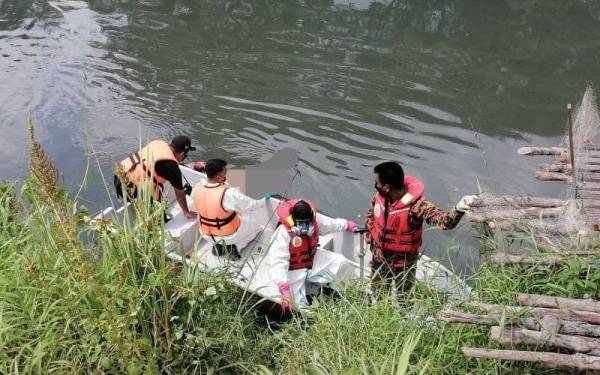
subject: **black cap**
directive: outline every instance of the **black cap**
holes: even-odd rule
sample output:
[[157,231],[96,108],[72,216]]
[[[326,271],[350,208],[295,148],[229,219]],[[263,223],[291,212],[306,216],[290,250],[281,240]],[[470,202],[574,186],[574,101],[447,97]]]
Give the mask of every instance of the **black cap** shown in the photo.
[[193,151],[197,149],[191,145],[191,140],[190,138],[186,136],[181,135],[173,138],[171,142],[171,145],[175,151],[176,152],[184,152]]
[[313,217],[313,212],[310,206],[306,201],[302,200],[299,200],[293,207],[291,211],[292,217],[295,220],[311,220]]

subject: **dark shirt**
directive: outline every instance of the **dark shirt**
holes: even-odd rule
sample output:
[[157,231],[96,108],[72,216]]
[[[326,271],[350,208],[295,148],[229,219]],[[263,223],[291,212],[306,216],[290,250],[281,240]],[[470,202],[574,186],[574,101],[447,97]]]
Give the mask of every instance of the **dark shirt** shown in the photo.
[[158,175],[167,180],[176,189],[182,190],[183,188],[182,174],[178,163],[174,161],[170,160],[163,160],[155,163],[155,170]]

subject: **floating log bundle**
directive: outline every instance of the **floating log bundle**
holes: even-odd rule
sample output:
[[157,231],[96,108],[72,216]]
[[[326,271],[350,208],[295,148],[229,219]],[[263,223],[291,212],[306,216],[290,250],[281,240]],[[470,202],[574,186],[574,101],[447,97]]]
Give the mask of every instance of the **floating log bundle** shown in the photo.
[[[490,326],[490,338],[502,345],[513,347],[512,350],[501,350],[481,348],[461,348],[464,354],[471,357],[518,361],[539,362],[555,367],[571,367],[583,370],[600,370],[600,302],[588,299],[573,299],[531,294],[519,294],[517,298],[518,306],[505,306],[492,304],[472,303],[472,307],[485,311],[485,314],[475,314],[454,310],[444,310],[439,315],[440,319],[447,322]],[[517,345],[538,346],[547,349],[561,350],[561,353],[514,350]]]

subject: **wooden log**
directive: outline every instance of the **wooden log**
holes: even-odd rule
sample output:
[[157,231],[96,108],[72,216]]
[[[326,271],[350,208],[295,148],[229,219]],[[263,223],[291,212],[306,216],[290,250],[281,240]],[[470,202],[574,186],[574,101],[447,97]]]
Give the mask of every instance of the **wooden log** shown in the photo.
[[[599,150],[594,147],[591,148],[585,147],[583,149],[575,150],[575,156],[581,158],[587,158],[585,157],[594,158],[600,158],[600,154]],[[567,154],[565,155],[568,155],[568,151]]]
[[600,340],[592,338],[583,337],[559,334],[553,334],[547,335],[543,332],[525,329],[512,328],[504,329],[498,325],[491,328],[491,339],[504,345],[523,344],[546,346],[556,348],[562,348],[585,354],[596,356],[600,356]]
[[542,147],[526,146],[518,149],[517,152],[520,155],[532,156],[545,155],[567,155],[567,149],[560,147]]
[[560,181],[564,182],[571,183],[573,179],[570,175],[563,173],[551,172],[547,172],[539,170],[535,171],[535,178],[542,181]]
[[600,183],[596,182],[584,181],[580,181],[582,182],[578,182],[577,185],[578,189],[599,190],[600,190]]
[[538,265],[547,266],[562,265],[565,263],[565,259],[563,257],[556,255],[532,256],[518,255],[514,255],[499,253],[501,254],[494,254],[489,257],[489,261],[492,263],[502,265],[517,264]]
[[590,182],[600,182],[600,174],[598,173],[579,172],[577,178],[579,181]]
[[536,233],[540,233],[556,235],[566,235],[575,232],[577,229],[566,224],[551,223],[546,221],[532,220],[522,220],[518,222],[510,222],[506,221],[494,222],[492,226],[489,222],[490,229],[501,230],[507,232]]
[[600,163],[598,164],[589,164],[582,162],[577,166],[577,171],[590,172],[588,173],[600,172]]
[[579,190],[578,193],[578,197],[583,199],[590,200],[600,200],[600,190],[596,191],[584,190]]
[[528,313],[534,316],[542,318],[545,316],[553,316],[563,320],[569,320],[580,321],[593,324],[600,324],[600,314],[594,312],[575,310],[556,309],[536,307],[510,306],[505,306],[476,302],[472,302],[470,305],[484,310],[494,314],[501,314],[505,313],[516,314],[526,314]]
[[480,197],[470,206],[475,207],[504,206],[521,207],[535,207],[548,208],[561,207],[567,205],[569,201],[558,199],[538,197],[532,197],[524,196],[526,197],[512,196],[501,196],[499,197]]
[[517,300],[520,305],[527,306],[575,310],[588,311],[600,313],[600,301],[589,299],[576,299],[534,294],[527,294],[521,293],[517,295]]
[[563,207],[544,208],[536,207],[532,207],[530,208],[523,208],[508,210],[473,210],[468,212],[467,216],[470,221],[477,222],[487,222],[496,220],[534,219],[537,218],[554,218],[563,216],[565,213],[565,208]]
[[[490,326],[499,325],[502,318],[501,314],[493,314],[484,316],[452,310],[444,310],[438,314],[440,320],[453,323],[476,324]],[[577,321],[563,320],[558,320],[560,324],[558,329],[558,333],[569,335],[575,335],[593,337],[600,337],[600,325],[591,324]],[[523,327],[532,330],[540,330],[544,329],[549,330],[543,326],[545,322],[542,318],[542,323],[538,318],[529,317],[524,319],[517,319],[514,321],[504,319],[505,324],[509,324]]]
[[490,326],[497,325],[499,321],[498,317],[490,315],[485,316],[467,313],[459,311],[451,310],[442,310],[438,315],[439,319],[443,321],[454,323],[477,324]]
[[571,367],[583,370],[600,370],[600,357],[590,356],[578,353],[574,354],[564,354],[544,352],[506,350],[475,348],[463,347],[461,350],[466,356],[480,358],[507,360],[517,361],[540,362],[553,367]]
[[572,172],[572,170],[569,165],[569,164],[560,163],[558,164],[541,164],[538,166],[538,170],[545,172],[553,172],[569,174],[569,176]]
[[[569,164],[563,163],[557,163],[553,164],[542,164],[538,165],[538,170],[546,172],[551,172],[564,173],[570,175],[572,175],[573,170]],[[594,164],[586,163],[585,164],[584,159],[580,159],[576,170],[579,172],[595,173],[600,172],[600,163],[592,162]]]

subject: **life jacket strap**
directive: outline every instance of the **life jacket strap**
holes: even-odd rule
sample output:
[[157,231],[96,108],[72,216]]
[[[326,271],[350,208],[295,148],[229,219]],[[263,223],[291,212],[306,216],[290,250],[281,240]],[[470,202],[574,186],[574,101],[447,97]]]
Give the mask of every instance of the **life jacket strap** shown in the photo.
[[226,218],[222,219],[218,218],[208,218],[201,215],[199,215],[201,225],[205,225],[211,227],[215,227],[218,229],[222,228],[221,227],[226,225],[233,221],[237,214],[238,213],[234,212]]

